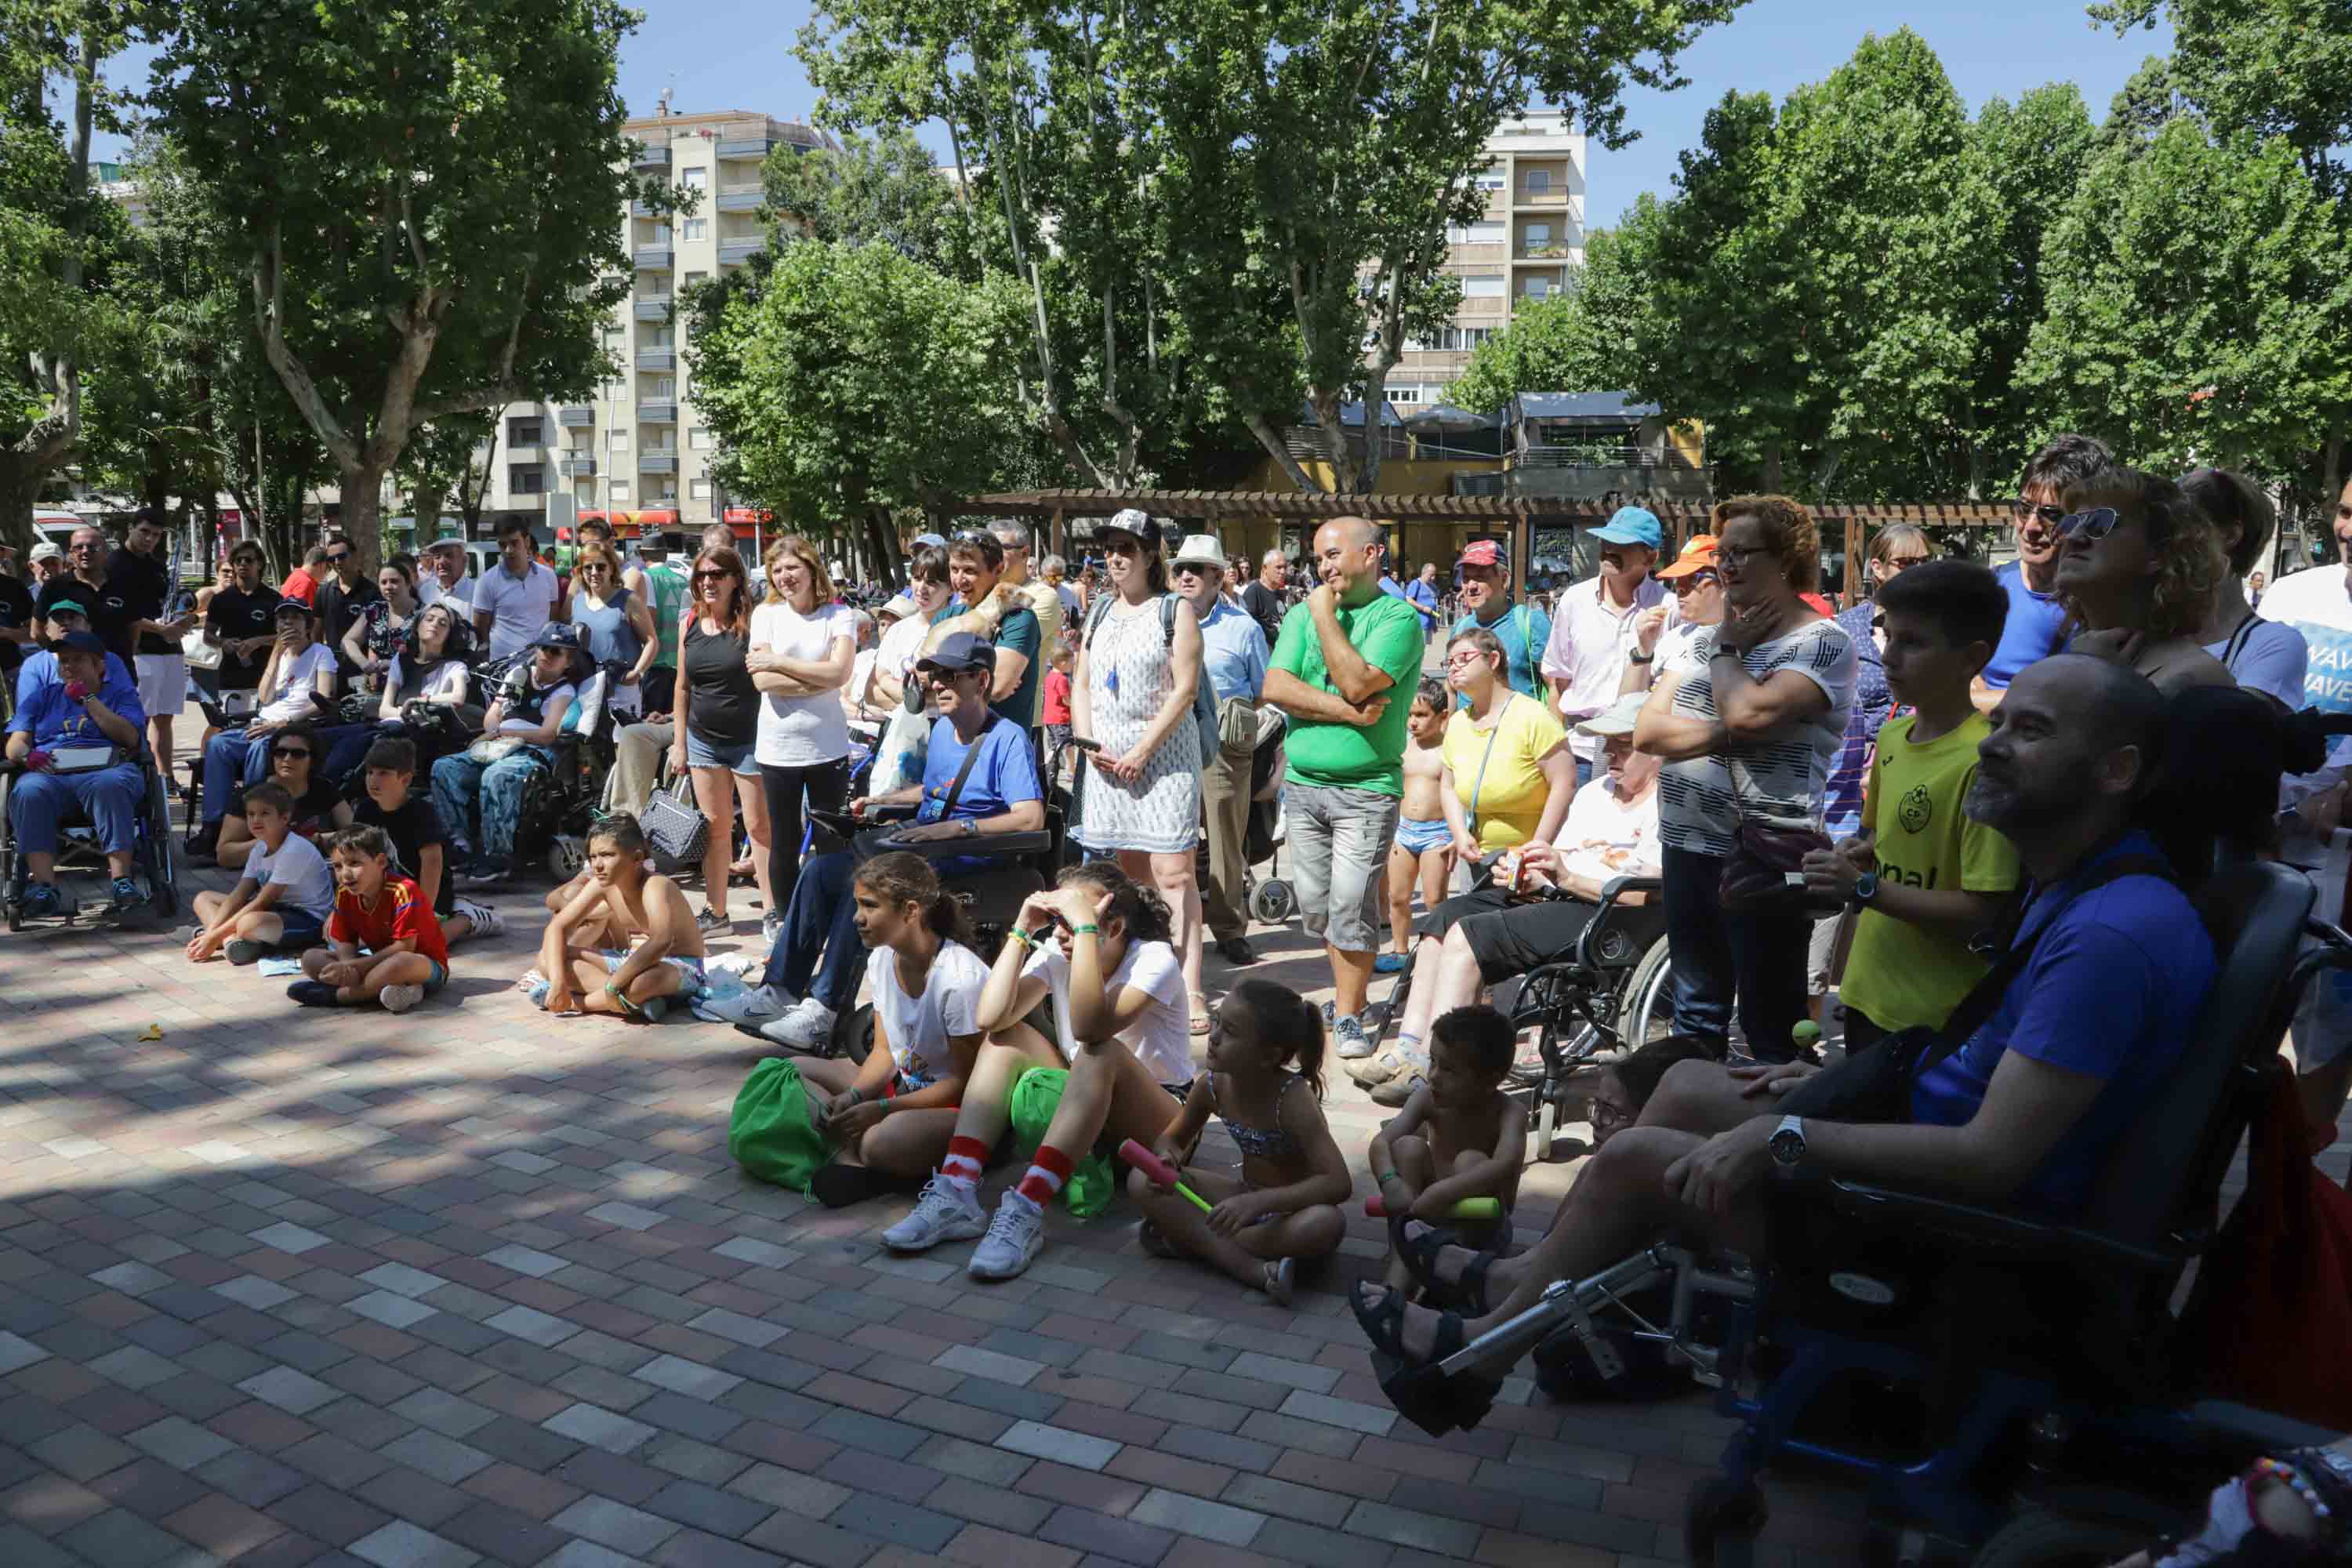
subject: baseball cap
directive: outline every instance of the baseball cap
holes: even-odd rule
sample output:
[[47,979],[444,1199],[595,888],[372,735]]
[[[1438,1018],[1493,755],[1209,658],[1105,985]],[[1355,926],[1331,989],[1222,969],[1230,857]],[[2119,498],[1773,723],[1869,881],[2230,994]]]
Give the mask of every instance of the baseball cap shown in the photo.
[[919,533],[911,542],[910,549],[935,548],[944,551],[947,547],[947,541],[941,536],[933,532]]
[[970,632],[954,632],[945,637],[935,650],[919,660],[918,669],[935,669],[952,673],[993,668],[995,649],[990,642]]
[[1575,727],[1579,733],[1605,739],[1628,736],[1633,733],[1638,716],[1647,700],[1647,693],[1635,692],[1620,696],[1608,707],[1579,722]]
[[1128,508],[1118,510],[1099,526],[1099,531],[1126,533],[1144,541],[1150,541],[1156,537],[1150,515],[1139,509]]
[[1457,565],[1498,568],[1504,563],[1499,544],[1493,541],[1476,541],[1469,544],[1458,558]]
[[54,541],[45,540],[35,545],[29,552],[28,561],[62,560],[65,552]]
[[87,631],[76,631],[58,639],[52,646],[54,650],[84,652],[103,656],[107,651],[105,642],[93,633]]
[[1710,533],[1696,534],[1686,542],[1673,564],[1654,572],[1653,575],[1661,580],[1670,580],[1690,575],[1701,571],[1717,569],[1718,539]]
[[533,648],[552,648],[570,653],[582,652],[583,646],[579,628],[568,624],[550,624],[530,646]]
[[299,615],[311,618],[315,613],[311,605],[298,598],[287,597],[280,600],[275,608],[274,615],[280,617],[289,615]]
[[48,619],[69,614],[88,618],[88,611],[79,602],[69,599],[59,599],[50,605],[44,614]]
[[907,594],[901,593],[891,597],[882,605],[877,613],[879,616],[887,619],[900,618],[916,613],[918,607],[914,600]]
[[1654,514],[1643,508],[1629,505],[1619,509],[1605,526],[1595,531],[1593,537],[1601,542],[1646,546],[1654,551],[1663,549],[1664,536],[1662,525]]

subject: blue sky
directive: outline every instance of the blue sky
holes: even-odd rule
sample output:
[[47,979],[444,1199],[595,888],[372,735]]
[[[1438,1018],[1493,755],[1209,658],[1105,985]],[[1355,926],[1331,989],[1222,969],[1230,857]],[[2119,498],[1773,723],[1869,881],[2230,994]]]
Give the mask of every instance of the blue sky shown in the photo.
[[[1728,90],[1769,90],[1777,100],[1801,83],[1822,79],[1849,57],[1864,33],[1910,26],[1936,49],[1971,110],[1993,95],[2011,96],[2048,80],[2072,78],[2097,117],[2144,58],[2170,47],[2168,29],[2121,37],[2094,27],[2072,0],[1927,0],[1853,13],[1813,0],[1750,0],[1728,25],[1706,32],[1681,62],[1691,86],[1671,94],[1635,89],[1627,121],[1642,137],[1622,152],[1594,149],[1590,170],[1588,223],[1604,226],[1642,191],[1668,191],[1680,152],[1696,144],[1706,110]],[[814,109],[814,93],[790,48],[811,7],[798,0],[635,0],[646,20],[624,47],[622,89],[633,112],[649,112],[666,86],[674,86],[680,110],[731,109],[804,120]],[[118,72],[143,79],[144,59],[118,63]],[[944,132],[927,137],[945,157]]]

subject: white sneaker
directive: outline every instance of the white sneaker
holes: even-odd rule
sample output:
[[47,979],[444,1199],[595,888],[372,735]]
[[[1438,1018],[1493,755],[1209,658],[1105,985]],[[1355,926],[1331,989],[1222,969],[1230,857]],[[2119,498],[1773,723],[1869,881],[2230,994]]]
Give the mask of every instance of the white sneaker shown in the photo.
[[946,1241],[966,1239],[981,1236],[987,1226],[974,1188],[952,1182],[936,1173],[924,1186],[913,1211],[904,1219],[884,1231],[882,1240],[893,1251],[910,1252],[924,1250]]
[[395,1014],[404,1013],[419,1005],[425,994],[424,986],[416,984],[387,984],[379,994],[379,999],[385,1011]]
[[821,1051],[830,1044],[836,1016],[835,1011],[811,996],[803,999],[780,1019],[761,1030],[768,1037],[785,1045],[810,1051]]
[[502,922],[499,916],[489,906],[477,901],[460,899],[454,900],[453,913],[466,917],[471,923],[473,936],[498,936],[502,930]]
[[734,1023],[750,1023],[774,1017],[785,1010],[785,999],[780,992],[763,986],[749,987],[701,1005],[698,1010],[720,1020]]
[[1042,1207],[1015,1191],[1005,1193],[986,1232],[969,1262],[968,1272],[971,1278],[989,1280],[1009,1279],[1022,1274],[1037,1255],[1044,1244]]

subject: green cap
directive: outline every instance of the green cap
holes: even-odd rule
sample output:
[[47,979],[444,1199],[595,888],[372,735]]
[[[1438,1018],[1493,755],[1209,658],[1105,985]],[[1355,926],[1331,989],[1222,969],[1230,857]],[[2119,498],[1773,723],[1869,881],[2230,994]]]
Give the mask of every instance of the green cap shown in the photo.
[[81,615],[87,619],[89,613],[79,602],[68,599],[61,599],[52,604],[45,613],[46,616],[52,617],[64,614]]

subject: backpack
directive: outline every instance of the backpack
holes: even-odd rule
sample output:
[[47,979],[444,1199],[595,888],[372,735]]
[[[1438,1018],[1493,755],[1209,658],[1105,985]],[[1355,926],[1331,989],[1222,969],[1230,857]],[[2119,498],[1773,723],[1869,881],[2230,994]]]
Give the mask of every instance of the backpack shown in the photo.
[[[1192,715],[1199,745],[1199,766],[1204,770],[1216,763],[1223,745],[1214,691],[1209,677],[1204,650],[1198,673],[1192,706]],[[1164,646],[1172,650],[1177,617],[1179,596],[1171,592],[1159,598],[1159,609]],[[1083,640],[1089,647],[1098,626],[1107,616],[1116,596],[1108,593],[1101,595],[1089,612]]]

